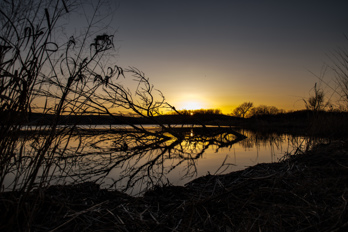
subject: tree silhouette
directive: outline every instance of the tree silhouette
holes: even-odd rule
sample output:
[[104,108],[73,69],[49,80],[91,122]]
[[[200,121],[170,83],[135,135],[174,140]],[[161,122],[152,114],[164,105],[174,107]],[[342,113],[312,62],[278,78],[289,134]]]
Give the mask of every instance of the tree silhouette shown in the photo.
[[[339,97],[339,103],[343,103],[345,110],[347,110],[348,104],[348,51],[347,47],[341,47],[333,54],[330,57],[333,64],[329,66],[333,71],[336,75],[334,81],[336,82],[336,86],[334,87],[327,84]],[[345,36],[347,43],[348,41],[348,37],[346,34]],[[322,81],[323,81],[321,77],[318,78]]]
[[[106,18],[104,1],[90,1],[88,6],[93,9],[92,14],[86,15],[87,25],[82,35],[78,36],[73,35],[64,40],[57,36],[61,32],[60,21],[83,5],[74,4],[76,1],[24,0],[22,1],[1,1],[0,20],[2,28],[0,36],[0,72],[1,76],[0,85],[0,115],[1,119],[0,134],[0,186],[3,186],[8,177],[15,173],[15,177],[10,185],[13,190],[18,190],[22,192],[29,192],[36,187],[44,187],[49,184],[53,170],[53,163],[58,157],[63,159],[75,134],[81,132],[78,124],[68,125],[61,125],[63,118],[91,114],[108,115],[114,118],[122,109],[147,119],[159,126],[160,130],[149,130],[141,125],[125,121],[137,132],[150,135],[157,139],[167,138],[168,134],[183,139],[183,135],[170,126],[157,121],[155,116],[159,115],[163,108],[175,109],[167,103],[162,93],[153,86],[143,72],[135,68],[122,68],[112,62],[112,55],[114,51],[113,35],[103,32],[104,27],[98,27],[98,23]],[[38,113],[50,119],[43,125],[30,120],[33,112]],[[122,78],[131,78],[136,84],[136,88],[132,89],[122,84]],[[79,147],[83,141],[77,141]],[[29,129],[26,124],[31,123]]]
[[245,102],[243,103],[234,109],[233,113],[232,114],[233,116],[245,118],[253,107],[253,103],[251,102]]
[[314,95],[310,97],[306,100],[304,98],[306,109],[313,111],[318,111],[323,110],[326,106],[324,97],[325,95],[323,91],[323,90],[317,88],[317,84],[316,82],[313,89],[314,91]]

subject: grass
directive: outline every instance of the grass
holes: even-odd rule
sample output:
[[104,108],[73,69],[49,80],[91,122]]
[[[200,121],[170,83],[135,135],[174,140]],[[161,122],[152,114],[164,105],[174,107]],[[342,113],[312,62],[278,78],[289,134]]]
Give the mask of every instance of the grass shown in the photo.
[[[196,231],[200,230],[223,231],[314,231],[341,231],[347,228],[347,141],[337,141],[327,146],[319,146],[308,152],[290,155],[278,164],[258,165],[239,172],[221,176],[208,176],[196,180],[184,187],[171,186],[155,187],[142,197],[132,197],[116,191],[102,189],[95,183],[85,182],[69,186],[49,186],[54,168],[60,168],[62,172],[69,173],[67,166],[56,167],[57,158],[64,158],[67,154],[66,148],[77,131],[77,123],[61,129],[58,125],[66,116],[99,115],[108,115],[114,120],[120,120],[112,112],[112,107],[126,109],[159,125],[163,130],[162,134],[147,131],[133,122],[129,123],[135,130],[160,137],[166,132],[176,132],[157,117],[162,107],[174,108],[165,102],[162,93],[155,90],[143,73],[135,68],[124,70],[113,63],[110,67],[102,62],[113,47],[113,35],[101,34],[94,23],[98,21],[98,10],[102,1],[96,1],[95,14],[90,16],[85,34],[78,38],[71,37],[65,42],[55,41],[57,22],[78,7],[68,0],[56,1],[56,5],[52,5],[52,1],[41,0],[35,1],[28,0],[17,2],[4,1],[0,10],[2,30],[0,36],[0,79],[0,155],[0,231]],[[308,118],[307,125],[300,121],[295,122],[297,127],[310,126],[305,128],[310,135],[323,135],[335,138],[348,135],[346,114],[318,112]],[[245,122],[256,127],[269,127],[277,122],[290,128],[295,124],[287,115],[282,115],[289,121],[279,118],[256,118]],[[24,133],[20,131],[31,119],[35,111],[51,117],[47,125],[35,124],[37,134]],[[137,81],[137,87],[133,92],[117,81],[128,73]],[[224,116],[204,115],[196,120],[215,123],[226,120]],[[4,191],[4,181],[10,175],[15,175],[11,191]],[[78,154],[80,146],[69,152]],[[186,122],[192,123],[192,117],[186,117]],[[240,119],[234,119],[238,124]]]
[[329,144],[318,145],[305,152],[298,151],[294,154],[288,154],[278,163],[256,165],[245,170],[223,175],[208,175],[197,179],[189,183],[184,187],[167,185],[162,187],[155,187],[147,192],[141,197],[132,197],[117,191],[102,189],[97,184],[88,182],[81,184],[69,186],[52,186],[35,190],[26,198],[25,207],[18,208],[19,194],[15,192],[1,193],[1,231],[16,231],[20,229],[21,221],[16,221],[14,215],[19,214],[25,216],[29,212],[33,212],[30,230],[37,231],[346,231],[348,227],[348,211],[347,207],[348,191],[348,141],[334,141]]

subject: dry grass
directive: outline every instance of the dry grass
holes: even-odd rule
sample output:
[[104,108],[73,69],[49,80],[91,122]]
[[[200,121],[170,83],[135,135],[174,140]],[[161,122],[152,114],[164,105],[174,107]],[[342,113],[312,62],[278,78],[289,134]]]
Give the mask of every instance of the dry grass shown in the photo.
[[[260,164],[245,170],[217,176],[209,175],[195,180],[183,187],[177,186],[156,187],[149,191],[142,197],[132,197],[116,191],[100,189],[98,185],[92,183],[88,183],[72,186],[52,186],[48,188],[33,191],[25,202],[21,202],[20,196],[15,193],[1,193],[1,231],[14,231],[22,229],[36,231],[346,231],[348,227],[348,212],[347,208],[348,190],[348,142],[336,141],[329,144],[317,146],[310,151],[286,156],[281,162],[270,164]],[[26,212],[32,212],[31,221],[18,221],[17,218],[26,218]]]

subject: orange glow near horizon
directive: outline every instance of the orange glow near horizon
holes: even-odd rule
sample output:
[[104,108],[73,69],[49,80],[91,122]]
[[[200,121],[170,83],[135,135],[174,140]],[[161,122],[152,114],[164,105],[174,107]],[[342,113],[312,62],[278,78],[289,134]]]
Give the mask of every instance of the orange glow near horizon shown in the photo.
[[176,99],[176,101],[172,101],[173,105],[178,110],[184,110],[215,109],[219,109],[222,113],[227,115],[232,113],[234,109],[244,102],[248,101],[253,102],[255,107],[262,105],[270,106],[274,106],[280,109],[287,111],[296,110],[300,110],[304,109],[302,102],[294,99],[294,103],[290,102],[289,104],[285,104],[281,102],[285,100],[280,97],[276,100],[267,99],[267,97],[259,99],[247,98],[247,100],[240,99],[216,98],[212,97],[211,99],[207,100],[207,98],[201,97],[200,98],[196,97],[187,97],[188,100],[183,99],[185,98]]

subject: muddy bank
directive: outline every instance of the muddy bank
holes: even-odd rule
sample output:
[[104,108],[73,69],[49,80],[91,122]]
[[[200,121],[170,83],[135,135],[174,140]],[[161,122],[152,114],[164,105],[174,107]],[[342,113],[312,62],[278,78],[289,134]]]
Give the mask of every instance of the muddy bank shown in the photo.
[[319,145],[307,152],[298,151],[294,154],[286,156],[278,163],[256,165],[245,170],[217,176],[210,175],[199,178],[189,183],[184,187],[172,186],[156,187],[141,197],[132,197],[117,191],[101,190],[97,184],[88,183],[72,186],[52,186],[46,189],[37,190],[25,197],[17,193],[1,193],[0,203],[1,207],[1,231],[16,231],[22,228],[33,231],[348,231],[348,212],[347,208],[348,190],[348,141],[338,140],[329,144]]

